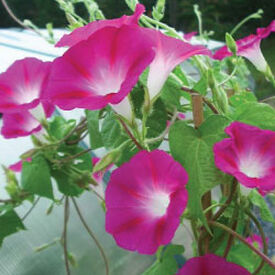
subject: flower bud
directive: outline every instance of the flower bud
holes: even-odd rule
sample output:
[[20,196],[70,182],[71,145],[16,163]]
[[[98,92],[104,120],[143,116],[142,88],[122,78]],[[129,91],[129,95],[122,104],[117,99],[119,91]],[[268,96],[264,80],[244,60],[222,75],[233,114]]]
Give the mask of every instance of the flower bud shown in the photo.
[[233,54],[235,56],[237,52],[237,46],[235,41],[232,36],[228,33],[227,32],[225,38],[226,40],[226,44],[229,49]]

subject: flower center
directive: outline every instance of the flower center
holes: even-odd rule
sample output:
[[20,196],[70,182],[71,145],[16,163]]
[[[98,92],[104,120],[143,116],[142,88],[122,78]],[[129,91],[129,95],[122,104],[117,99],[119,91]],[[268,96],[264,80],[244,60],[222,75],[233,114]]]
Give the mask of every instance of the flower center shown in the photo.
[[162,216],[165,214],[170,202],[170,198],[169,194],[165,193],[156,193],[158,194],[154,194],[150,201],[149,206],[150,213],[154,215],[155,216]]
[[245,174],[247,176],[253,178],[260,178],[264,176],[266,171],[266,165],[258,158],[252,156],[254,155],[249,155],[239,160],[240,161],[239,168],[241,172]]

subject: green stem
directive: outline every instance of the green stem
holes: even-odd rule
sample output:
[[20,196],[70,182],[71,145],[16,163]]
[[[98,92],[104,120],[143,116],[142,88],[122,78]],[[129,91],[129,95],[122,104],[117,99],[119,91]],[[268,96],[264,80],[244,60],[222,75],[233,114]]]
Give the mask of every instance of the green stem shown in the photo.
[[109,268],[108,259],[103,248],[97,239],[95,235],[89,227],[86,222],[80,210],[80,209],[77,204],[75,199],[72,196],[71,200],[72,199],[74,206],[79,217],[84,227],[95,243],[99,250],[104,261],[106,270],[106,275],[110,274],[109,273]]
[[211,225],[222,229],[230,234],[231,234],[236,238],[238,239],[251,249],[254,252],[259,256],[269,265],[274,269],[275,269],[275,265],[272,261],[271,259],[270,259],[264,254],[259,250],[249,243],[240,235],[239,234],[223,224],[213,221],[209,221],[209,225]]
[[65,198],[64,213],[64,224],[62,238],[61,238],[63,245],[63,249],[64,253],[65,263],[66,271],[67,275],[70,275],[70,270],[68,257],[67,240],[67,225],[69,217],[69,202],[68,197]]
[[[267,244],[265,235],[262,227],[260,223],[257,219],[249,210],[245,210],[245,212],[250,218],[254,223],[258,229],[262,239],[263,245],[263,252],[266,256],[268,252],[268,246]],[[263,267],[265,262],[263,259],[257,269],[253,272],[253,275],[254,275],[258,274]]]
[[260,15],[262,12],[262,10],[258,10],[257,12],[250,15],[245,18],[233,28],[233,29],[230,33],[230,35],[234,36],[233,35],[240,27],[251,19],[256,19],[261,18],[261,15]]

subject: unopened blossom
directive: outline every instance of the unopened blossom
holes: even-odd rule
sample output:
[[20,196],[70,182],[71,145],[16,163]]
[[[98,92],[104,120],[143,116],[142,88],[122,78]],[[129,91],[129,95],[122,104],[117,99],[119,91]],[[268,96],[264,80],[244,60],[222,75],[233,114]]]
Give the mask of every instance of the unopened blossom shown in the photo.
[[257,127],[235,121],[224,130],[229,136],[229,137],[215,144],[214,149],[215,163],[218,168],[224,172],[232,175],[243,185],[249,188],[256,188],[261,192],[267,192],[275,189],[275,131],[263,130]]
[[177,275],[251,275],[251,273],[249,272],[244,268],[243,267],[231,262],[227,262],[223,257],[217,256],[213,254],[208,254],[206,255],[192,258],[187,261],[182,268],[178,271]]
[[[266,73],[268,66],[268,65],[264,57],[260,48],[260,44],[262,39],[265,38],[270,35],[270,33],[275,31],[275,20],[273,20],[269,26],[265,28],[258,28],[257,30],[257,34],[252,34],[248,36],[236,41],[237,49],[237,55],[240,56],[247,58],[258,70],[263,72]],[[229,50],[227,46],[225,46],[216,51],[213,57],[215,59],[221,60],[225,58],[225,57],[232,56],[232,54]]]
[[[246,240],[249,244],[253,245],[262,250],[263,248],[263,243],[262,238],[261,236],[256,234],[252,234],[252,235],[246,238]],[[266,237],[266,243],[268,243],[269,239],[269,238]]]
[[51,62],[44,62],[38,59],[34,58],[26,58],[21,60],[15,61],[7,70],[7,71],[0,74],[0,112],[5,113],[14,113],[29,110],[37,107],[40,103],[49,106],[46,108],[51,108],[47,102],[43,99],[44,92],[46,88],[49,74],[51,67]]
[[185,187],[188,180],[187,174],[183,167],[164,151],[159,150],[155,150],[151,152],[141,151],[135,155],[132,159],[115,170],[112,174],[106,190],[106,231],[112,235],[119,246],[125,249],[138,252],[144,254],[151,254],[155,253],[160,245],[168,244],[172,239],[176,230],[180,223],[180,218],[187,204],[188,195]]
[[54,61],[50,78],[47,95],[48,99],[61,108],[66,110],[70,110],[76,108],[84,108],[92,110],[100,109],[104,107],[108,104],[117,104],[125,98],[137,82],[140,75],[151,62],[155,54],[149,41],[143,38],[139,27],[132,25],[124,25],[120,28],[114,27],[106,27],[99,30],[92,35],[86,40],[80,42],[68,50],[62,57],[58,58]]
[[64,35],[56,45],[56,47],[63,47],[67,46],[71,47],[84,40],[86,40],[94,33],[100,29],[104,28],[109,26],[119,28],[124,25],[138,25],[138,21],[141,15],[144,13],[145,9],[143,5],[139,4],[137,4],[135,11],[133,15],[129,16],[124,15],[120,18],[108,20],[102,20],[94,21],[90,23],[85,26],[75,29],[72,33]]

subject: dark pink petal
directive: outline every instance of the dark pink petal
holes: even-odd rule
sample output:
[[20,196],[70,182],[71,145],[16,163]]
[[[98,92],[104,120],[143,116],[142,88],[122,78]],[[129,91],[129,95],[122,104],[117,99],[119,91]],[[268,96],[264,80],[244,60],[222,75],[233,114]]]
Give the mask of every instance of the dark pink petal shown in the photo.
[[19,113],[5,114],[3,116],[3,125],[1,130],[1,134],[6,138],[14,138],[26,136],[30,135],[41,130],[41,126],[39,122],[27,111],[23,111]]
[[56,45],[56,47],[62,47],[67,46],[71,47],[84,40],[86,40],[94,33],[98,30],[109,26],[119,28],[123,25],[129,25],[133,24],[138,25],[138,21],[140,17],[144,12],[145,11],[145,7],[141,4],[137,4],[135,11],[133,15],[129,16],[124,15],[120,18],[109,20],[101,20],[92,22],[88,24],[87,25],[76,29],[71,33],[67,35],[64,35]]
[[15,172],[21,172],[22,170],[22,168],[23,162],[27,161],[25,162],[30,162],[33,160],[30,158],[26,158],[28,159],[21,160],[13,164],[8,167],[9,169]]
[[265,28],[257,28],[257,35],[261,36],[261,38],[265,38],[270,35],[271,32],[275,32],[275,20],[274,20]]
[[129,250],[145,254],[154,254],[160,245],[168,244],[171,240],[180,222],[180,217],[186,206],[188,195],[185,186],[188,180],[187,174],[181,165],[172,159],[173,158],[163,151],[156,150],[151,152],[143,151],[134,156],[131,160],[115,170],[112,174],[106,190],[106,205],[107,209],[106,218],[106,231],[113,235],[118,245]]
[[152,98],[159,94],[167,78],[173,69],[179,64],[190,57],[197,55],[207,55],[211,56],[211,52],[203,46],[197,45],[192,45],[175,38],[170,37],[163,34],[159,31],[151,29],[143,29],[145,34],[152,39],[152,43],[156,53],[156,55],[153,61],[150,66],[147,84],[150,96]]
[[243,267],[231,262],[227,262],[223,257],[221,257],[211,254],[207,254],[207,255],[199,257],[195,257],[188,260],[184,265],[178,272],[177,275],[251,275],[251,273],[249,272],[244,268]]
[[275,132],[268,130],[263,130],[256,127],[239,122],[233,122],[225,131],[230,137],[223,140],[215,144],[214,147],[215,162],[216,166],[224,172],[232,175],[237,178],[240,183],[250,188],[257,188],[258,190],[263,192],[275,189],[275,184],[274,180],[275,174]]
[[[246,241],[252,245],[255,245],[255,243],[257,247],[258,245],[258,248],[262,250],[263,248],[263,242],[261,236],[256,234],[251,235],[250,237],[246,238]],[[269,239],[270,238],[266,238],[266,243],[268,243]]]
[[197,32],[196,31],[192,31],[194,32],[186,33],[184,34],[183,37],[186,41],[190,41],[196,34],[197,36]]
[[35,58],[25,58],[25,59],[16,61],[8,68],[6,72],[0,74],[0,112],[7,113],[20,112],[21,110],[25,110],[33,108],[37,106],[44,91],[47,84],[47,81],[51,66],[51,62],[43,62]]
[[154,53],[150,46],[150,42],[141,35],[141,31],[139,27],[126,25],[120,28],[106,27],[96,32],[88,40],[83,41],[72,47],[61,57],[54,61],[48,87],[48,99],[51,100],[62,109],[69,110],[76,108],[84,108],[92,110],[104,108],[107,104],[117,104],[129,93],[138,80],[140,75],[150,63],[154,57]]

